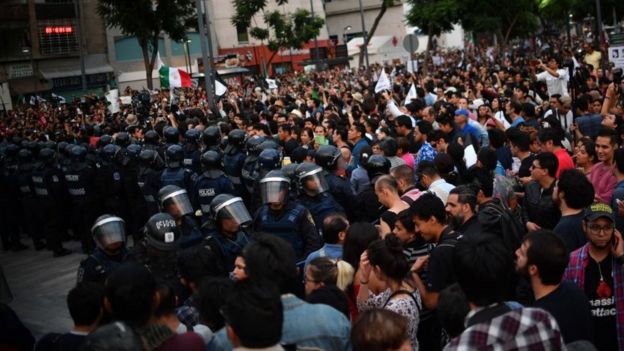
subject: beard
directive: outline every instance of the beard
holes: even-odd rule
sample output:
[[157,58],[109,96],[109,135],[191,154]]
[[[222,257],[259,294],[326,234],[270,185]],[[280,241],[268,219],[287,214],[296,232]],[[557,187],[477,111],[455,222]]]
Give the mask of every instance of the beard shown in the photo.
[[456,230],[458,229],[462,226],[464,222],[464,218],[465,218],[463,214],[458,214],[460,215],[453,215],[449,216],[451,227]]

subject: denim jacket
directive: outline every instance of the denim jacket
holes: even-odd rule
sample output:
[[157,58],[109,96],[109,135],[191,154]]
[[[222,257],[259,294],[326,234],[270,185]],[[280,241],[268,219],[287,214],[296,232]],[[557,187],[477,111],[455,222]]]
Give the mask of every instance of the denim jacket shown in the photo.
[[[351,324],[344,315],[332,307],[321,304],[310,304],[291,294],[286,294],[281,296],[284,312],[284,316],[281,342],[282,346],[295,344],[300,347],[318,348],[327,351],[351,351],[352,347],[350,339]],[[208,345],[207,351],[229,351],[234,349],[227,336],[224,328],[219,331]]]

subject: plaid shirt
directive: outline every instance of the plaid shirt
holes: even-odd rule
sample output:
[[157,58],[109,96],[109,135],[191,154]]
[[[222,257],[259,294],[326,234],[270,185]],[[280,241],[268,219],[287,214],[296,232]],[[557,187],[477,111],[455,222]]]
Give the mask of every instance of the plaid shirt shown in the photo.
[[[624,351],[624,283],[622,266],[616,262],[614,257],[613,262],[612,274],[615,293],[615,299],[617,315],[616,322],[616,327],[618,338],[619,350]],[[563,280],[573,282],[584,291],[585,275],[585,270],[588,264],[589,256],[588,252],[589,246],[589,242],[583,246],[570,254],[570,261],[564,273]]]
[[176,314],[181,323],[183,323],[190,331],[195,325],[199,324],[199,312],[195,306],[194,297],[190,295],[181,306],[176,309]]
[[505,313],[486,322],[478,323],[469,327],[460,335],[452,340],[444,349],[445,351],[452,350],[559,350],[564,349],[564,343],[558,325],[552,316],[542,309],[530,308],[522,308]]

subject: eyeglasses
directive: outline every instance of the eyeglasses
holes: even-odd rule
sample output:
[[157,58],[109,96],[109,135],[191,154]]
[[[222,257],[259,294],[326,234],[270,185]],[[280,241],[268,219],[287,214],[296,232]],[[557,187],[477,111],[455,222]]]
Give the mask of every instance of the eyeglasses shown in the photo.
[[590,231],[596,234],[597,234],[601,231],[602,231],[606,234],[610,234],[613,233],[614,229],[614,225],[602,226],[595,224],[589,224],[588,227]]
[[537,165],[533,164],[529,167],[532,169],[541,169],[543,168]]

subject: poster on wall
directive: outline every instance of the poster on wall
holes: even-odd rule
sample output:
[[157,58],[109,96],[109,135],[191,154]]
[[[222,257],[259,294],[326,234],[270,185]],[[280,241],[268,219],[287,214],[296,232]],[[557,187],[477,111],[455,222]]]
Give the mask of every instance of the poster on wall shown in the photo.
[[608,48],[608,52],[609,62],[613,63],[615,67],[622,68],[624,69],[624,46],[616,46]]

